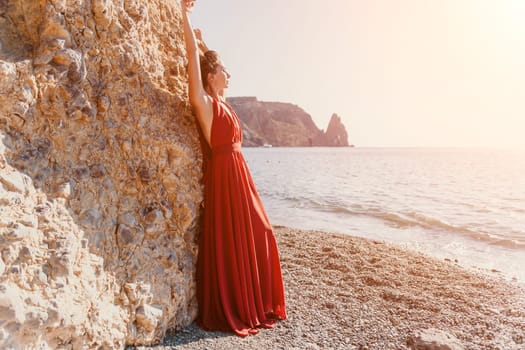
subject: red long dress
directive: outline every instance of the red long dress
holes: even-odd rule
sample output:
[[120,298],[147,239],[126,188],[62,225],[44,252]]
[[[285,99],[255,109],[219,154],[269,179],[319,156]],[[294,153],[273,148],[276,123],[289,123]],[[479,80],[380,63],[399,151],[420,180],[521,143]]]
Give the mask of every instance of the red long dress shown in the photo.
[[204,184],[205,188],[203,229],[200,236],[197,269],[197,295],[199,306],[197,322],[202,329],[229,331],[241,336],[257,333],[259,327],[272,328],[276,319],[286,319],[286,314],[283,283],[276,241],[269,221],[241,151],[242,133],[239,119],[231,107],[225,102],[214,99],[211,135],[211,148],[200,134],[203,152]]

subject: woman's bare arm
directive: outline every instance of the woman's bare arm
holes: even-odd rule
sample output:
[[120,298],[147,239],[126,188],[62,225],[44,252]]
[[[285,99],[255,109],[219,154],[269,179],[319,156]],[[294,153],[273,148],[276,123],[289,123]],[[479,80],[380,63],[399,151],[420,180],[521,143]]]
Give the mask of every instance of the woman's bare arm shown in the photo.
[[187,0],[182,0],[182,9],[184,36],[188,59],[189,97],[190,103],[195,109],[196,115],[206,140],[210,143],[211,137],[211,127],[213,116],[213,109],[212,100],[205,91],[201,76],[199,57],[199,50],[196,38],[189,17],[189,13],[193,6],[193,1]]

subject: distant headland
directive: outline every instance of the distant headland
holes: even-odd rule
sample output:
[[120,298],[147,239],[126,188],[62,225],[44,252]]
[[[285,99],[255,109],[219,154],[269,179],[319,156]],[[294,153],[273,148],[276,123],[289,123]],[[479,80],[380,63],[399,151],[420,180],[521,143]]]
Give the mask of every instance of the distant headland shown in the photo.
[[227,99],[241,120],[243,131],[243,146],[254,147],[268,145],[286,147],[310,147],[314,146],[329,147],[342,147],[349,146],[347,131],[339,116],[334,113],[325,132],[318,128],[315,124],[311,116],[298,106],[290,103],[276,102],[266,102],[260,101],[255,97],[232,97]]

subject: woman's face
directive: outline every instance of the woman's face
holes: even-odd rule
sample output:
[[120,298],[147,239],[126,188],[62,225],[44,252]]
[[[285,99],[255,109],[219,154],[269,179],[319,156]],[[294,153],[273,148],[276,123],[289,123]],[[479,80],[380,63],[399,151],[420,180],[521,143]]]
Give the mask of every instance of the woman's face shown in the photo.
[[221,61],[218,65],[216,68],[215,73],[211,75],[211,81],[216,89],[221,90],[221,89],[225,89],[229,87],[229,79],[231,76],[228,72]]

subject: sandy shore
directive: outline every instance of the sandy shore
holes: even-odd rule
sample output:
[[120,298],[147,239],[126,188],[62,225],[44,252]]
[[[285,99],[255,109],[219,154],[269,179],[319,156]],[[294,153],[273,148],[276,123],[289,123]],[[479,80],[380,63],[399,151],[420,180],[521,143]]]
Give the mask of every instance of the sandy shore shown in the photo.
[[481,274],[461,268],[455,262],[439,260],[417,253],[400,249],[390,244],[343,235],[275,227],[280,252],[287,300],[288,320],[279,322],[275,329],[262,331],[258,334],[243,339],[226,333],[202,331],[193,324],[186,329],[170,333],[162,345],[140,349],[407,349],[407,339],[414,338],[419,331],[433,329],[445,332],[451,349],[525,349],[525,290],[517,285],[506,282],[496,273]]

